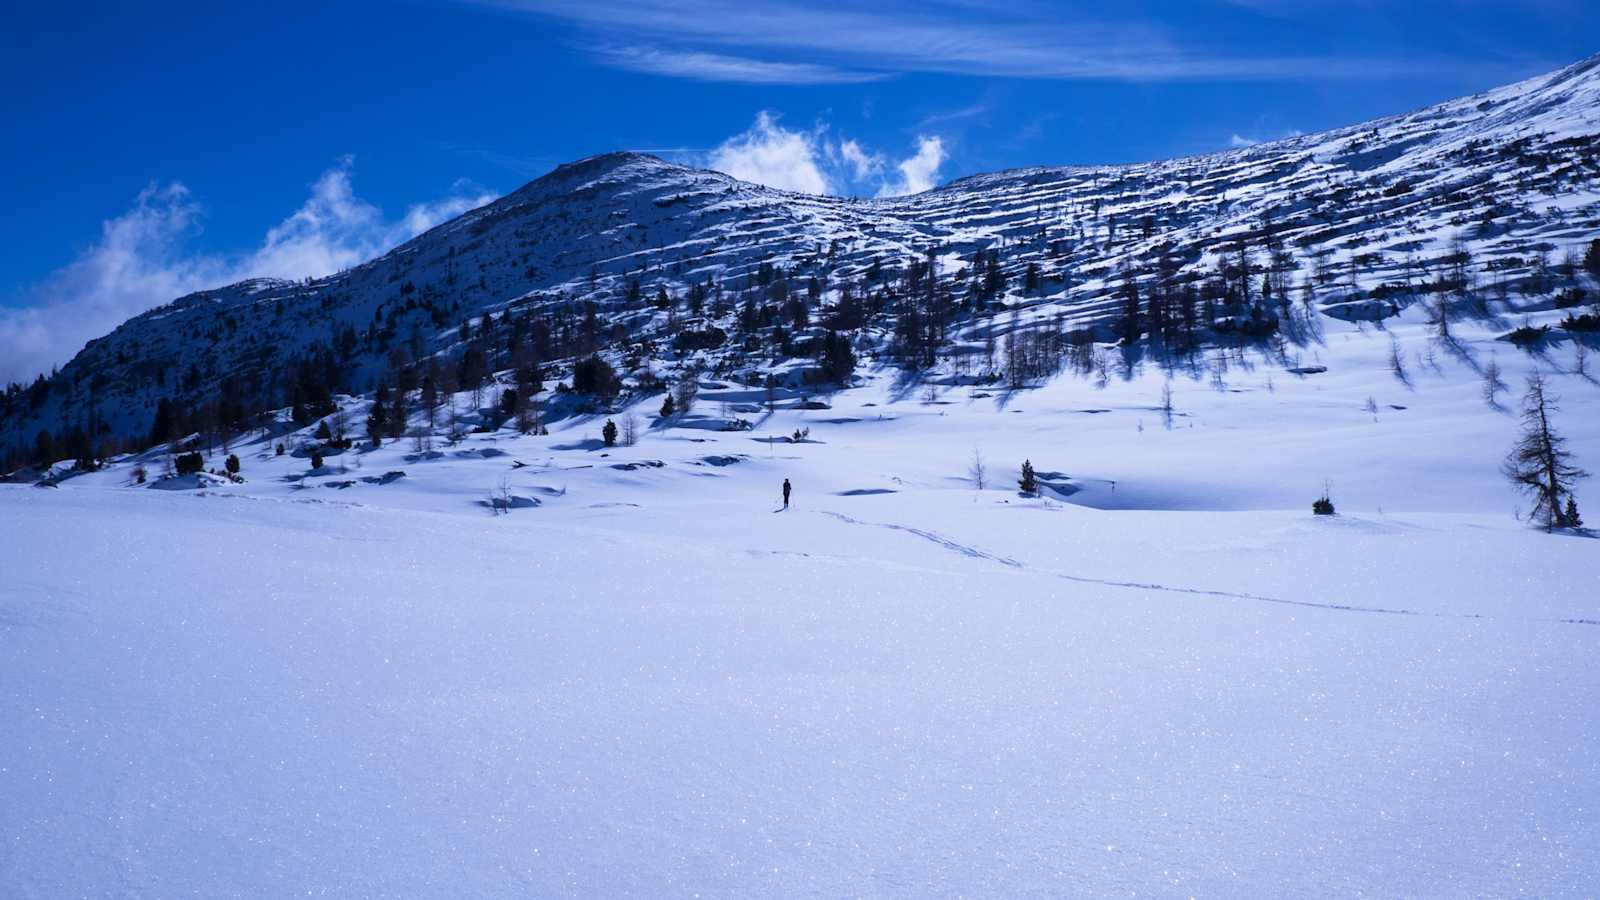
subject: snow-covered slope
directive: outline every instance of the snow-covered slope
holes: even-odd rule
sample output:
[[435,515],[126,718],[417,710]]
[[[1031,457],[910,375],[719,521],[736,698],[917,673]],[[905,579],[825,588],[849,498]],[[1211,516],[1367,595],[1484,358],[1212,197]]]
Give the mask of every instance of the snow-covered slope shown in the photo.
[[[0,896],[908,896],[1215,895],[1589,896],[1600,881],[1600,545],[1592,529],[1535,530],[1499,467],[1517,436],[1520,385],[1537,372],[1560,402],[1552,420],[1581,465],[1600,467],[1600,341],[1562,323],[1587,312],[1600,284],[1561,255],[1600,237],[1596,60],[1539,80],[1345,131],[1151,166],[999,172],[893,202],[788,195],[632,154],[576,162],[346,274],[310,284],[256,281],[182,299],[99,340],[45,387],[9,398],[8,435],[85,423],[93,391],[103,448],[119,428],[147,435],[157,398],[302,406],[331,389],[336,412],[295,419],[288,407],[159,445],[136,438],[88,472],[65,459],[0,488]],[[374,381],[411,375],[441,389],[434,419],[410,388],[404,437],[341,446],[315,432],[341,419],[362,436]],[[1131,280],[1142,299],[1207,300],[1191,343],[1181,322],[1114,342]],[[818,321],[845,331],[863,362],[845,384],[815,378]],[[595,349],[627,377],[610,401],[555,389]],[[538,356],[547,434],[496,411]],[[931,360],[905,356],[906,318],[947,325]],[[660,379],[699,386],[694,406],[663,415]],[[164,478],[177,444],[196,446],[208,472]],[[1038,472],[1040,497],[1015,490],[1024,459]],[[1308,511],[1328,489],[1340,515]]]
[[[798,297],[816,321],[826,321],[845,290],[882,304],[881,332],[892,333],[897,278],[933,253],[956,339],[1013,328],[1001,311],[1027,311],[1020,320],[1068,328],[1096,326],[1095,337],[1109,341],[1125,272],[1143,283],[1232,292],[1247,307],[1256,281],[1312,298],[1333,315],[1377,317],[1460,275],[1482,296],[1547,304],[1558,284],[1543,271],[1600,234],[1600,56],[1551,75],[1390,119],[1227,153],[1133,166],[1024,169],[968,178],[912,198],[868,201],[790,194],[637,154],[611,154],[565,165],[506,197],[451,221],[356,269],[307,283],[255,281],[189,296],[134,319],[88,347],[53,380],[7,397],[0,415],[0,447],[28,459],[40,428],[59,436],[75,427],[137,445],[163,396],[193,410],[227,393],[253,409],[289,406],[301,370],[326,371],[336,391],[369,392],[396,357],[455,359],[465,350],[458,326],[507,309],[537,320],[555,336],[542,344],[545,365],[596,347],[620,353],[643,338],[665,343],[679,330],[714,320],[730,333],[749,294],[781,316],[782,296]],[[981,312],[970,301],[980,251],[992,251],[1005,280]],[[686,309],[694,285],[708,285],[725,303]],[[746,346],[729,341],[716,354],[732,366],[747,365]],[[664,289],[672,310],[653,303]]]
[[[775,412],[748,411],[762,392],[708,378],[695,413],[659,422],[647,401],[613,414],[643,421],[636,445],[606,449],[598,438],[604,415],[562,419],[546,437],[498,430],[418,453],[409,440],[329,456],[320,470],[258,435],[236,446],[246,480],[193,491],[132,484],[133,458],[45,489],[0,484],[0,893],[14,897],[311,894],[406,897],[1223,895],[1586,896],[1600,877],[1600,668],[1600,542],[1578,533],[1544,534],[1512,519],[1513,497],[1493,471],[1515,428],[1465,381],[1421,366],[1410,389],[1382,367],[1389,344],[1335,322],[1326,340],[1342,364],[1305,378],[1235,365],[1223,385],[1177,379],[1172,429],[1162,422],[1159,369],[1105,385],[1070,378],[1014,395],[934,383],[931,397],[884,371],[815,409],[784,392]],[[1568,402],[1562,424],[1582,453],[1600,447],[1600,389],[1576,375],[1551,375]],[[1014,479],[1026,456],[1047,486],[1042,499],[1019,498]],[[1432,340],[1425,322],[1393,325],[1409,360]],[[1306,507],[1328,478],[1342,515],[1314,518]],[[987,459],[987,487],[978,490],[970,466],[974,447]],[[754,428],[722,432],[724,404]],[[1504,354],[1508,381],[1537,362]],[[1462,338],[1485,361],[1491,338]],[[795,485],[794,505],[782,510],[778,485]]]
[[[1331,321],[1296,376],[1249,353],[1196,378],[1155,367],[1012,392],[883,370],[828,396],[776,391],[706,378],[695,410],[664,420],[655,398],[554,422],[547,436],[495,429],[419,451],[411,438],[309,461],[310,431],[253,433],[233,445],[244,479],[158,479],[166,454],[156,449],[44,488],[0,486],[0,894],[15,896],[309,893],[417,896],[1084,895],[1587,895],[1599,877],[1600,577],[1594,533],[1536,531],[1511,515],[1519,501],[1496,471],[1517,427],[1509,409],[1485,404],[1474,369],[1498,357],[1508,383],[1538,368],[1564,400],[1558,424],[1590,467],[1600,453],[1600,385],[1574,371],[1572,342],[1527,356],[1466,322],[1448,352],[1415,307],[1385,327]],[[604,448],[601,425],[634,417],[635,445]],[[1329,481],[1341,515],[1314,518],[1305,507]],[[1017,496],[1021,459],[1034,461],[1044,496]],[[1408,368],[1403,382],[1386,367],[1394,345]],[[797,489],[789,510],[778,501],[783,478]]]

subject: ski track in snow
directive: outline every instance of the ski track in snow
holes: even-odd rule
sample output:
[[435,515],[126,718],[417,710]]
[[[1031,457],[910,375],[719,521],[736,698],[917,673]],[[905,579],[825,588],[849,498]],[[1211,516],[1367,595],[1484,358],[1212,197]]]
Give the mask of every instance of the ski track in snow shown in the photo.
[[998,556],[958,542],[932,531],[898,524],[865,522],[841,513],[823,510],[825,514],[850,524],[872,526],[910,533],[953,551],[972,558],[986,560],[1017,569],[1027,569],[1021,562],[1007,557]]
[[[967,557],[997,563],[1016,570],[1030,572],[1073,582],[1111,587],[1260,602],[1345,612],[1436,618],[1494,621],[1495,617],[1474,613],[1446,613],[1290,599],[1257,594],[1167,585],[1157,583],[1094,578],[1045,569],[1036,569],[1012,558],[996,555],[928,530],[892,523],[866,522],[838,512],[823,510],[824,514],[849,524],[881,528],[909,533]],[[1580,618],[1547,619],[1535,618],[1523,621],[1557,624],[1600,625],[1600,621]]]

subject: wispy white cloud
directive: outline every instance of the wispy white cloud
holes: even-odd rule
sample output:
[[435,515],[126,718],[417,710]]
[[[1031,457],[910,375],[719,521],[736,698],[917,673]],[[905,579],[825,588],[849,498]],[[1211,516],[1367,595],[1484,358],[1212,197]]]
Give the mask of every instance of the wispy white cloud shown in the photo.
[[421,234],[468,211],[485,205],[498,199],[499,194],[487,190],[468,179],[459,179],[452,185],[451,194],[436,200],[415,204],[409,207],[391,237],[397,237],[396,244]]
[[823,170],[824,153],[820,132],[793,131],[782,127],[775,115],[762,110],[751,129],[729,139],[711,152],[709,167],[739,179],[781,189],[814,194],[834,193],[838,188]]
[[895,196],[926,191],[938,183],[938,171],[948,157],[942,139],[937,136],[918,137],[915,154],[891,166],[886,154],[868,148],[855,139],[832,140],[827,124],[819,124],[808,131],[785,128],[776,113],[761,111],[750,129],[730,138],[703,158],[704,165],[745,181],[803,193]]
[[715,53],[632,46],[590,48],[592,53],[599,59],[616,68],[661,75],[706,81],[757,84],[828,84],[857,83],[881,80],[889,76],[885,73],[865,72],[808,63],[765,61]]
[[199,231],[202,209],[182,184],[145,187],[127,212],[103,223],[98,241],[71,264],[58,271],[31,293],[29,306],[0,312],[0,380],[25,379],[64,361],[89,339],[107,332],[129,316],[226,277],[227,267],[215,258],[183,256],[176,247]]
[[880,197],[900,196],[919,193],[929,190],[937,184],[939,169],[947,159],[941,138],[924,136],[917,139],[917,152],[897,165],[899,180],[884,185],[879,192]]
[[839,144],[838,150],[841,158],[855,180],[864,181],[881,173],[884,165],[884,157],[879,153],[869,153],[856,140],[848,139]]
[[[593,3],[589,0],[468,0],[481,4],[539,14],[572,23],[596,45],[647,47],[668,57],[729,53],[739,62],[717,77],[715,65],[660,66],[649,71],[687,77],[741,80],[751,63],[813,67],[864,77],[873,73],[933,72],[1004,77],[1146,81],[1193,80],[1273,80],[1303,78],[1382,78],[1419,73],[1436,73],[1453,63],[1415,58],[1364,59],[1345,56],[1253,56],[1190,42],[1189,36],[1117,15],[1115,8],[1026,3],[998,7],[971,3],[892,0],[870,6],[841,6],[781,0],[641,0],[624,4]],[[633,59],[600,53],[596,57],[604,64],[640,68]]]
[[201,233],[205,208],[183,184],[152,185],[140,192],[129,210],[103,223],[98,240],[72,262],[26,293],[24,306],[0,311],[0,379],[24,379],[64,362],[91,339],[109,332],[126,319],[186,294],[254,277],[302,278],[328,275],[366,260],[454,216],[495,199],[493,194],[467,182],[458,182],[446,197],[408,207],[398,219],[387,219],[379,208],[356,196],[351,186],[352,160],[347,157],[318,177],[301,207],[267,231],[258,247],[240,254],[195,252],[191,243]]
[[991,110],[987,103],[978,103],[963,107],[926,116],[914,126],[918,129],[926,129],[933,126],[983,116]]
[[410,206],[400,218],[389,222],[380,209],[354,195],[352,183],[353,158],[347,157],[317,178],[305,203],[281,223],[268,230],[262,246],[234,268],[241,277],[303,278],[326,275],[357,265],[457,215],[492,201],[497,196],[465,181],[458,181],[446,197]]

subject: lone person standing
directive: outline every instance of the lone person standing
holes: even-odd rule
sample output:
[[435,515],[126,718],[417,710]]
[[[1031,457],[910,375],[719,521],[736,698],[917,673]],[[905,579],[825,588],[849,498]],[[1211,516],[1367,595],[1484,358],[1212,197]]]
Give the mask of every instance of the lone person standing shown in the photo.
[[782,485],[783,503],[784,509],[788,508],[790,502],[791,486],[790,482],[786,477]]

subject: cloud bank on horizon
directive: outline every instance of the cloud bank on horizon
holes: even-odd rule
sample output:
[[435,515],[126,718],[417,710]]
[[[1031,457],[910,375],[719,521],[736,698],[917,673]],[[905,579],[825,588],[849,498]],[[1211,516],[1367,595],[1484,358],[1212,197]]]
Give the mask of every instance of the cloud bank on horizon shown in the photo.
[[152,184],[141,191],[127,211],[102,223],[98,239],[74,260],[31,290],[28,306],[0,310],[0,345],[9,351],[0,359],[0,380],[27,380],[68,360],[90,340],[110,332],[127,319],[188,294],[256,277],[295,279],[325,276],[368,260],[446,220],[495,199],[497,195],[467,182],[458,182],[444,198],[412,205],[394,220],[353,192],[353,158],[346,156],[311,183],[307,199],[293,213],[266,231],[259,246],[242,254],[195,253],[190,246],[203,227],[205,208],[183,183]]

